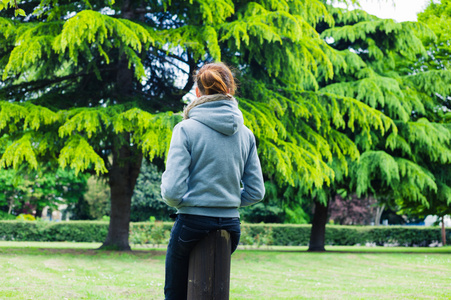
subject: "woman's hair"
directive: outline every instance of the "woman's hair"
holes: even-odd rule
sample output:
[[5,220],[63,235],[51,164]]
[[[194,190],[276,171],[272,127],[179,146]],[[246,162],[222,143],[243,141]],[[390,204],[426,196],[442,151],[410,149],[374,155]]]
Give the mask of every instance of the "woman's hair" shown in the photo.
[[223,94],[227,94],[234,95],[236,88],[236,84],[231,71],[228,66],[223,63],[210,63],[206,64],[199,69],[194,76],[194,80],[198,87],[202,95]]

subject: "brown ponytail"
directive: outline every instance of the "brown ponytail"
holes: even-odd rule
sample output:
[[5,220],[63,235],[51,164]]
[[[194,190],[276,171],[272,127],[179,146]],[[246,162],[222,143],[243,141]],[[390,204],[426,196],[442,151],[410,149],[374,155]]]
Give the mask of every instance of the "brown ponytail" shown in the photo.
[[223,63],[209,63],[200,68],[194,76],[194,79],[202,95],[223,94],[228,95],[226,94],[234,95],[236,89],[236,85],[232,73],[228,67],[228,66]]

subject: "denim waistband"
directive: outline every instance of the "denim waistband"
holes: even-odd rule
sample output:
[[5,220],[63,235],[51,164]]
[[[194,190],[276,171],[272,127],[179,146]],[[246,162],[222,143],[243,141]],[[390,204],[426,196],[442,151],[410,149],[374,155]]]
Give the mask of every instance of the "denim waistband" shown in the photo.
[[215,217],[230,218],[239,218],[239,213],[238,208],[234,207],[212,207],[184,206],[177,208],[177,214],[183,214],[201,216]]
[[195,220],[217,221],[225,220],[223,221],[232,220],[239,220],[239,218],[237,217],[216,217],[199,215],[185,214],[177,214],[178,217],[182,219]]

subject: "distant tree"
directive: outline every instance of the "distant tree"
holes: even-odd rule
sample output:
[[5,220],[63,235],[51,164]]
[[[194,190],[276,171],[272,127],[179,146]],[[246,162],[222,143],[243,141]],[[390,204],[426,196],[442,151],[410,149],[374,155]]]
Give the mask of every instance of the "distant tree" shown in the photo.
[[88,204],[90,217],[94,219],[100,219],[104,216],[108,216],[110,213],[110,187],[105,181],[94,176],[90,176],[87,182],[87,189],[84,194],[84,198]]
[[15,211],[14,210],[18,211],[22,208],[22,203],[25,203],[24,197],[24,193],[23,188],[19,186],[21,178],[15,174],[18,173],[14,170],[0,170],[0,208],[1,206],[6,213],[11,214]]
[[76,176],[74,170],[66,170],[44,166],[36,171],[24,170],[11,170],[0,169],[0,189],[2,192],[0,195],[0,206],[4,206],[8,207],[8,213],[20,214],[24,208],[29,213],[35,212],[35,217],[41,217],[42,209],[47,206],[53,209],[57,209],[59,204],[66,204],[70,205],[79,201],[80,196],[85,192],[87,183],[87,176]]
[[[437,37],[437,39],[428,42],[426,45],[428,51],[428,55],[417,62],[415,66],[417,71],[444,70],[451,70],[451,43],[450,45],[451,37],[451,0],[442,0],[440,1],[430,1],[424,11],[418,14],[418,20],[425,23],[433,30]],[[443,104],[449,108],[449,97]],[[444,99],[449,95],[441,95]]]
[[89,203],[86,200],[83,195],[80,195],[80,197],[78,201],[69,205],[68,206],[65,211],[69,216],[70,220],[91,220],[95,219],[91,214]]

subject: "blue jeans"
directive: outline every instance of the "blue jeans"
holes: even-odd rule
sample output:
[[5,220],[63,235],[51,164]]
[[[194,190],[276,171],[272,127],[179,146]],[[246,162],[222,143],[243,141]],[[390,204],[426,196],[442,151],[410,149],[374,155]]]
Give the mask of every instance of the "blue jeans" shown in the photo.
[[170,239],[167,250],[166,261],[165,285],[164,290],[166,300],[187,300],[187,291],[189,260],[190,253],[196,243],[203,239],[211,231],[222,229],[226,230],[231,234],[232,249],[232,253],[237,249],[240,237],[240,223],[239,218],[228,218],[212,217],[183,214],[178,214],[172,229]]

